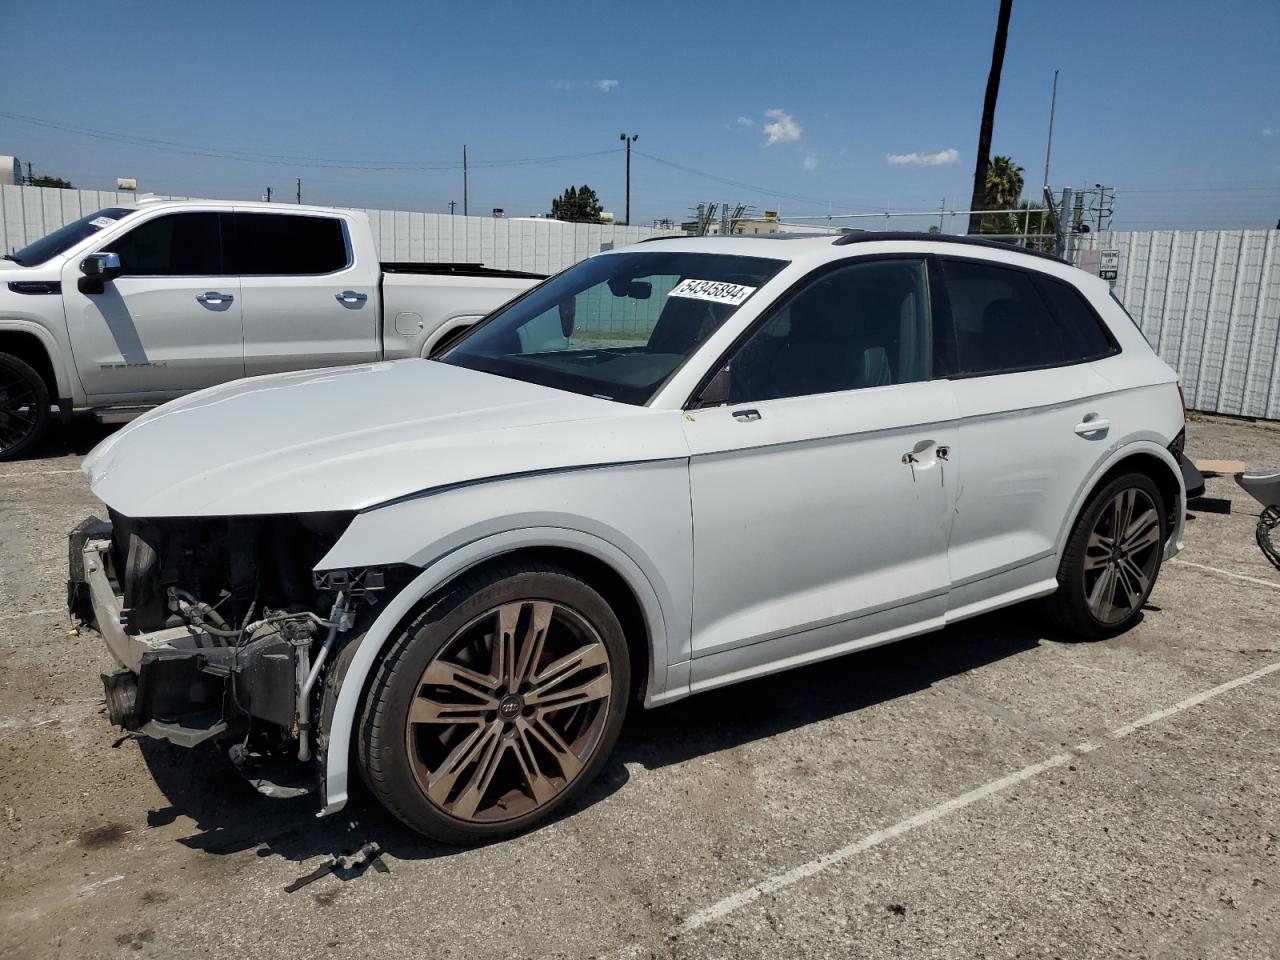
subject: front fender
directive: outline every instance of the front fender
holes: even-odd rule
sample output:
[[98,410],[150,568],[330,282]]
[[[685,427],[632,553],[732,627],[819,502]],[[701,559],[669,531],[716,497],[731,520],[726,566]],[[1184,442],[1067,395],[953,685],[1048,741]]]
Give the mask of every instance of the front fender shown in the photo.
[[667,625],[659,598],[649,578],[633,560],[614,545],[590,534],[568,528],[532,527],[490,536],[468,544],[435,561],[390,601],[361,639],[342,679],[329,729],[324,781],[325,799],[322,815],[339,811],[348,800],[351,739],[366,684],[404,620],[423,599],[434,593],[461,574],[483,562],[525,548],[564,548],[580,551],[606,563],[622,576],[639,600],[650,639],[649,650],[648,698],[654,698],[667,688],[667,658],[658,652],[666,650]]
[[[86,398],[77,378],[73,377],[70,370],[69,353],[45,324],[35,319],[31,319],[7,313],[0,317],[0,332],[13,332],[31,335],[38,339],[48,354],[55,378],[57,393],[56,399],[69,397],[78,403],[83,403]],[[61,314],[61,303],[59,297],[41,297],[36,299],[50,299],[59,301],[58,308]]]

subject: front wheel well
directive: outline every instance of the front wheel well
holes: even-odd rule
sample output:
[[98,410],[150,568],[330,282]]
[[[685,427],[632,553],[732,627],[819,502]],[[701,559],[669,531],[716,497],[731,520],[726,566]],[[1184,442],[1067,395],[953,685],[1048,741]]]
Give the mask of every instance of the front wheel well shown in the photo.
[[34,334],[22,331],[6,330],[0,332],[0,353],[6,353],[21,359],[39,373],[47,388],[50,398],[57,398],[59,394],[55,371],[48,350],[43,342]]
[[634,699],[643,700],[648,680],[651,640],[640,601],[626,581],[611,565],[587,553],[570,548],[556,547],[528,547],[491,558],[467,571],[467,575],[494,565],[507,565],[524,561],[553,563],[577,575],[600,594],[616,614],[623,629],[629,652]]

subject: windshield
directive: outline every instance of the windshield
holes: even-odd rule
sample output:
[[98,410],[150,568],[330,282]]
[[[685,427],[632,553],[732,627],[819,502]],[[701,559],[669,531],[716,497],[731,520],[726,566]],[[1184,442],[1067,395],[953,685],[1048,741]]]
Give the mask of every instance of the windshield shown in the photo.
[[441,358],[443,362],[579,393],[635,404],[647,404],[662,383],[761,286],[785,266],[786,260],[684,252],[627,252],[594,257],[571,267],[480,324]]
[[72,222],[12,254],[6,255],[6,259],[12,260],[23,266],[33,266],[41,264],[73,247],[88,237],[132,212],[131,208],[106,208]]

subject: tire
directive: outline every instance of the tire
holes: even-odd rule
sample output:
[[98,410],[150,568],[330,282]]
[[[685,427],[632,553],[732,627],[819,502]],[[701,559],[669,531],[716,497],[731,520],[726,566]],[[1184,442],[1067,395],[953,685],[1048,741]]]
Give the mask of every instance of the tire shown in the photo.
[[393,641],[366,695],[357,732],[357,758],[363,779],[379,802],[414,831],[451,844],[466,845],[513,835],[543,821],[568,804],[595,778],[614,746],[625,715],[630,688],[630,657],[620,622],[603,598],[576,574],[550,563],[518,563],[494,567],[465,576],[436,597]]
[[40,440],[47,428],[50,417],[50,399],[48,389],[41,375],[25,361],[11,354],[0,353],[0,462],[20,457]]
[[[1095,493],[1082,512],[1068,540],[1058,571],[1059,590],[1045,600],[1045,611],[1052,623],[1071,635],[1089,640],[1116,635],[1132,627],[1138,620],[1157,579],[1168,534],[1165,506],[1157,486],[1147,475],[1134,472],[1117,477]],[[1117,527],[1127,532],[1118,545],[1111,534]]]

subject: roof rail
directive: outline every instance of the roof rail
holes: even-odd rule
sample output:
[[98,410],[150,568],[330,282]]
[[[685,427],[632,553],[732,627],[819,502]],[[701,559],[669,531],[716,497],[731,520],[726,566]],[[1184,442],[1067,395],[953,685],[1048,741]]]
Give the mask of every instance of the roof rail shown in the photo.
[[1071,265],[1068,261],[1056,255],[1011,244],[978,237],[901,231],[888,231],[878,232],[868,231],[842,235],[833,241],[833,245],[841,246],[862,242],[891,241],[919,241],[982,247],[1032,256],[1062,264]]

